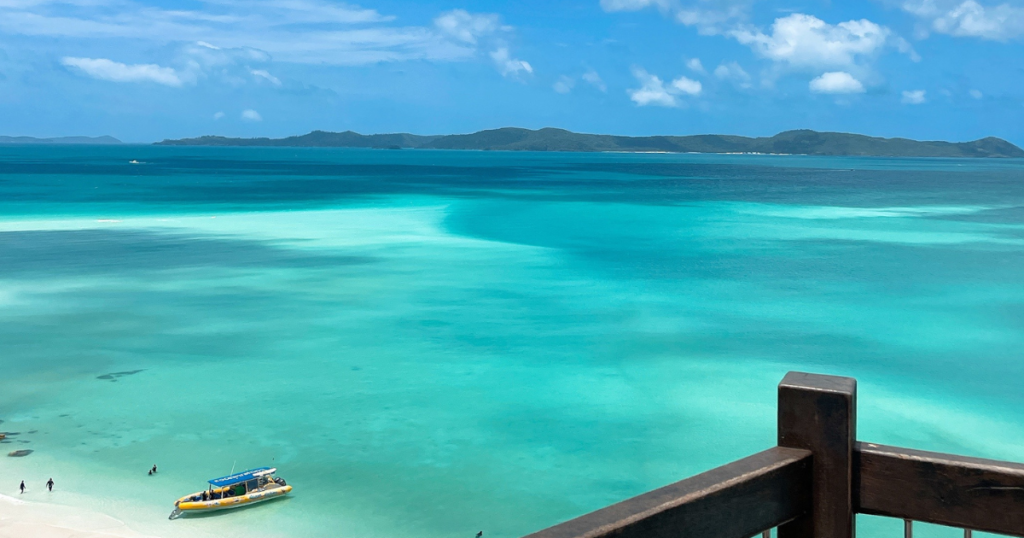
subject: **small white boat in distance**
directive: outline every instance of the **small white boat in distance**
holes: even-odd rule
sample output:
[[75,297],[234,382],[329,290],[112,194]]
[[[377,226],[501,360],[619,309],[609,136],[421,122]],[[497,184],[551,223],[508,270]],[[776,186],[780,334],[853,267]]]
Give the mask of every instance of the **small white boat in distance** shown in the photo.
[[210,489],[184,496],[175,502],[175,508],[168,518],[172,520],[191,513],[197,513],[241,507],[283,496],[294,489],[281,478],[272,476],[276,473],[276,468],[262,467],[223,477],[209,480]]

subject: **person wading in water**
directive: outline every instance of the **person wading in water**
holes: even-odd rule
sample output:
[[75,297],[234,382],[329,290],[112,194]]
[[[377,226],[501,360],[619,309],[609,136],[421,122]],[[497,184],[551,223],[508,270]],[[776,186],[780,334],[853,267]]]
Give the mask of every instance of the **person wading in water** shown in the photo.
[[47,481],[46,485],[49,491],[53,492],[52,491],[54,484],[52,477]]
[[21,481],[20,486],[20,493],[22,494],[24,493],[26,488],[25,485],[24,481]]

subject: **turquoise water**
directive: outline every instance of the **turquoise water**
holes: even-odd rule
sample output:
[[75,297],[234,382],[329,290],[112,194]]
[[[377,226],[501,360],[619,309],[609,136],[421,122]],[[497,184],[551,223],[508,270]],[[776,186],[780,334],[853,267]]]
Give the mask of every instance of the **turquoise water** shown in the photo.
[[[1024,461],[1024,161],[685,155],[572,154],[124,146],[110,148],[0,147],[0,431],[20,432],[0,449],[34,449],[28,458],[0,458],[0,493],[13,494],[21,478],[30,482],[28,499],[92,507],[159,536],[468,537],[515,537],[774,445],[775,384],[791,369],[855,376],[860,380],[859,437],[868,441]],[[293,497],[254,509],[168,522],[173,500],[232,470],[274,464],[296,489]],[[862,536],[898,536],[900,522],[862,517]],[[955,536],[951,529],[924,528],[923,535]],[[51,496],[40,491],[51,475],[59,486]]]

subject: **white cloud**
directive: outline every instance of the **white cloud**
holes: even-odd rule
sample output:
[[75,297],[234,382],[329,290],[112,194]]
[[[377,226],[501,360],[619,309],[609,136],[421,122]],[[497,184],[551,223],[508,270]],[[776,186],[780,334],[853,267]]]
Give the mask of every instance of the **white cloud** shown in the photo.
[[980,91],[976,89],[970,89],[969,94],[972,98],[977,99],[982,99],[984,94]]
[[828,72],[810,81],[809,86],[810,90],[815,93],[836,94],[863,93],[865,89],[862,83],[847,72],[838,71],[840,72]]
[[743,87],[750,87],[751,76],[737,63],[733,61],[728,63],[721,63],[714,71],[714,75],[719,79],[733,82]]
[[678,96],[682,94],[693,96],[699,95],[703,89],[700,82],[684,77],[680,77],[674,80],[667,86],[660,78],[639,67],[633,67],[633,76],[642,84],[640,88],[627,90],[629,97],[639,106],[645,106],[649,105],[671,107],[679,106]]
[[434,19],[434,24],[441,32],[458,40],[466,43],[475,45],[480,37],[495,33],[502,29],[498,15],[492,14],[472,14],[460,8],[444,13]]
[[606,92],[607,88],[604,82],[597,72],[592,69],[590,69],[582,75],[582,79],[586,82],[590,84],[595,87],[602,92]]
[[694,72],[702,74],[705,74],[706,72],[699,58],[693,58],[688,60],[686,64],[689,69]]
[[93,78],[117,82],[153,82],[167,86],[178,87],[183,86],[183,80],[174,69],[153,64],[125,64],[102,58],[95,59],[91,58],[64,57],[61,61],[63,65],[74,68]]
[[[778,77],[792,71],[810,71],[819,73],[826,70],[850,72],[862,78],[872,76],[871,64],[877,56],[889,49],[895,49],[917,62],[921,58],[907,40],[897,35],[889,28],[866,19],[852,20],[831,24],[811,15],[800,13],[793,13],[777,18],[767,30],[748,23],[753,4],[760,0],[666,0],[656,2],[652,0],[601,0],[606,11],[623,11],[641,9],[650,6],[659,6],[663,13],[670,14],[678,23],[693,27],[702,35],[717,35],[729,37],[751,48],[755,54],[774,63],[773,67],[762,71],[762,85],[770,87]],[[750,87],[750,76],[744,75],[722,77],[742,87]],[[882,0],[892,2],[943,2],[952,0]],[[778,7],[778,11],[789,11]]]
[[975,37],[992,40],[1003,41],[1014,38],[1024,36],[1024,8],[1007,3],[990,6],[985,6],[975,0],[907,0],[901,5],[904,10],[922,19],[928,26],[931,31],[961,37]]
[[925,90],[908,90],[906,91],[902,91],[902,97],[901,102],[905,104],[911,104],[915,105],[925,103]]
[[748,28],[733,30],[730,35],[762,57],[800,68],[845,67],[855,65],[858,59],[870,57],[878,53],[885,45],[891,34],[889,29],[867,20],[853,20],[831,25],[813,16],[796,13],[774,20],[770,35]]
[[557,93],[566,94],[570,93],[575,85],[575,81],[573,78],[563,75],[561,75],[554,85],[553,88]]
[[250,74],[255,77],[264,79],[270,82],[276,86],[281,86],[282,84],[280,80],[265,70],[259,69],[254,70],[250,70]]
[[670,107],[677,106],[677,102],[675,97],[658,77],[649,73],[645,70],[641,68],[633,68],[633,74],[641,84],[641,88],[626,90],[632,100],[640,106],[646,106],[650,105]]
[[530,64],[526,61],[510,57],[509,51],[507,47],[500,47],[489,54],[496,65],[500,73],[504,76],[515,76],[521,73],[533,74],[533,69]]
[[[490,56],[502,76],[515,76],[533,73],[533,67],[526,61],[511,57],[505,36],[514,29],[510,26],[502,25],[498,14],[479,14],[460,9],[456,9],[441,14],[434,19],[434,25],[441,36],[455,44],[457,48],[469,56],[475,56],[480,49],[492,49]],[[556,88],[563,88],[565,84],[556,83]]]
[[215,120],[219,120],[225,117],[225,113],[222,111],[218,111],[213,115],[213,119]]
[[241,47],[231,48],[219,47],[200,41],[195,43],[186,43],[180,47],[178,53],[180,62],[189,64],[191,63],[198,64],[194,67],[206,70],[250,63],[263,63],[271,61],[271,55],[265,51],[250,47]]
[[626,11],[635,11],[643,9],[650,6],[655,6],[663,8],[667,8],[669,4],[668,0],[600,0],[600,4],[603,10],[607,12]]
[[245,109],[241,114],[241,119],[246,121],[250,121],[257,122],[262,121],[262,117],[256,110],[250,109]]
[[698,81],[693,80],[683,76],[682,76],[672,81],[672,87],[682,93],[694,96],[699,95],[702,90],[702,84]]

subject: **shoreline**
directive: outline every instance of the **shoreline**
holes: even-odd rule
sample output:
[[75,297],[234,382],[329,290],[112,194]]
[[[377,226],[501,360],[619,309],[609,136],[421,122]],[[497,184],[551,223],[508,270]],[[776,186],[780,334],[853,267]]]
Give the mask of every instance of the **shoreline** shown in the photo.
[[139,533],[132,529],[124,522],[106,514],[72,506],[25,500],[0,494],[0,538],[22,538],[28,536],[36,538],[157,538],[156,536]]

